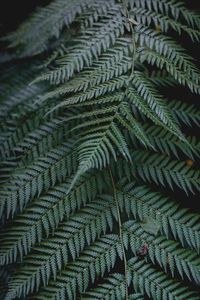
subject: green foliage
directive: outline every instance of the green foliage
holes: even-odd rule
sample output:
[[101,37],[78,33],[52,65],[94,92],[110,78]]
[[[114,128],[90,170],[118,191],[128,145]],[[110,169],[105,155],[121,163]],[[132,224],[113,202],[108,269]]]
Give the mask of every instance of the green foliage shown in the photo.
[[148,248],[148,257],[152,262],[154,264],[158,263],[164,270],[166,273],[169,269],[173,277],[174,277],[175,268],[182,278],[187,277],[191,281],[196,281],[199,285],[200,274],[200,270],[199,266],[200,262],[200,259],[195,252],[184,248],[179,247],[178,243],[174,241],[166,239],[164,236],[160,236],[156,237],[152,234],[151,235],[144,231],[141,226],[138,226],[138,224],[132,221],[130,221],[124,224],[124,234],[123,236],[124,240],[124,244],[128,249],[128,244],[130,244],[131,249],[136,256],[138,250],[141,246],[146,244]]
[[190,299],[195,300],[199,299],[199,293],[191,290],[189,286],[184,286],[181,282],[173,280],[164,273],[151,266],[150,264],[146,264],[142,261],[141,261],[136,258],[134,258],[129,261],[129,282],[133,284],[135,290],[143,293],[147,293],[148,296],[154,299],[183,299],[187,296]]
[[89,291],[81,296],[81,299],[89,300],[90,299],[121,299],[125,298],[125,279],[123,275],[121,274],[113,274],[106,278],[105,279],[103,283],[98,285],[96,289]]
[[187,95],[200,93],[200,74],[194,60],[180,42],[181,37],[189,37],[193,46],[200,41],[200,18],[180,1],[170,0],[122,0],[52,0],[49,5],[39,9],[14,32],[3,38],[8,44],[7,52],[1,54],[0,95],[0,214],[1,218],[0,237],[0,292],[2,300],[27,299],[38,300],[53,299],[57,300],[70,299],[141,300],[148,299],[163,300],[200,299],[200,214],[192,210],[187,197],[200,191],[200,175],[197,162],[200,154],[200,143],[195,133],[200,123],[200,110],[194,105],[188,104],[186,99],[172,99],[168,89],[178,94],[177,90],[188,89]]

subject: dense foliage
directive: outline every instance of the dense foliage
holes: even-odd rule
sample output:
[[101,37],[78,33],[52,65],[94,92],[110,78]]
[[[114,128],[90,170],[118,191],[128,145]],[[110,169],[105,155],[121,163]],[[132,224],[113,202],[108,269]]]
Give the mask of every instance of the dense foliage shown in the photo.
[[[200,143],[197,137],[187,135],[188,128],[194,128],[200,125],[200,114],[197,106],[186,103],[177,93],[171,98],[166,91],[182,87],[189,90],[191,94],[200,94],[200,74],[194,60],[182,46],[181,38],[187,36],[193,48],[200,40],[200,17],[185,7],[184,2],[173,0],[54,0],[48,5],[39,9],[15,31],[2,39],[9,47],[1,56],[0,93],[0,151],[1,155],[0,196],[1,226],[0,230],[1,300],[24,299],[43,300],[104,299],[108,300],[147,299],[164,300],[181,299],[200,300],[200,215],[189,208],[191,193],[198,193],[200,189],[200,174],[194,163],[200,156]],[[188,197],[187,204],[180,200],[184,192]]]

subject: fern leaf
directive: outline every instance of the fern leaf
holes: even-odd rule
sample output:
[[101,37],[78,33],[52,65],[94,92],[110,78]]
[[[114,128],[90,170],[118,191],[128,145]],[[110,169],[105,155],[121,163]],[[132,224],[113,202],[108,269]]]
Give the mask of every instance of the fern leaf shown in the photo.
[[162,156],[157,154],[153,154],[149,159],[149,154],[145,154],[145,152],[136,152],[134,157],[134,162],[133,166],[135,166],[135,170],[133,169],[135,176],[139,176],[145,181],[150,182],[154,182],[161,185],[166,186],[166,183],[173,191],[173,184],[177,185],[180,188],[184,190],[186,194],[190,191],[190,192],[194,192],[193,188],[199,191],[199,172],[193,169],[192,169],[183,162],[172,160],[166,156]]
[[[197,157],[199,157],[199,153],[200,149],[198,140],[194,137],[186,137],[187,140],[191,147],[189,147],[182,141],[177,137],[170,132],[165,130],[164,128],[157,126],[152,126],[151,127],[149,123],[147,123],[143,125],[143,127],[146,135],[147,135],[151,145],[160,152],[169,156],[172,154],[178,159],[182,158],[182,154],[185,154],[186,158],[190,157],[188,158],[194,159]],[[126,138],[130,138],[130,140],[129,144],[134,146],[132,147],[139,147],[140,143],[139,140],[136,140],[135,137],[130,135],[131,136]]]
[[177,101],[170,101],[168,104],[169,107],[172,111],[174,116],[183,123],[187,125],[188,126],[192,126],[192,124],[197,124],[195,125],[199,126],[200,119],[200,115],[199,110],[192,105],[188,105],[187,103],[176,100]]
[[[76,71],[80,72],[85,66],[89,67],[92,63],[93,59],[98,57],[102,53],[106,51],[109,47],[115,43],[116,39],[120,37],[124,32],[123,19],[120,13],[119,7],[113,5],[113,11],[111,11],[109,18],[104,19],[104,22],[95,24],[92,28],[87,29],[80,37],[75,39],[74,44],[78,45],[68,49],[68,54],[55,61],[57,66],[56,70],[50,71],[45,74],[40,76],[37,80],[48,80],[54,84],[58,84],[65,81],[73,76]],[[80,51],[79,43],[83,44]],[[98,36],[94,33],[99,32]]]
[[[92,205],[88,205],[76,215],[73,216],[68,220],[60,225],[55,231],[54,236],[47,240],[40,243],[40,245],[33,248],[34,252],[25,257],[24,262],[23,270],[18,269],[14,275],[10,278],[9,287],[16,296],[27,295],[30,291],[30,287],[35,286],[37,290],[42,280],[43,285],[47,285],[51,274],[55,280],[57,272],[61,270],[63,264],[67,263],[69,259],[69,253],[74,260],[78,256],[85,246],[91,244],[98,236],[99,238],[101,232],[105,233],[108,223],[112,231],[112,210],[115,209],[115,205],[107,201],[103,202],[102,198],[100,201],[93,202]],[[25,277],[23,276],[24,272],[27,273]]]
[[162,234],[169,238],[171,233],[174,239],[180,241],[180,242],[184,248],[187,244],[188,245],[199,253],[200,249],[200,236],[199,215],[192,213],[189,209],[181,208],[179,204],[165,196],[159,193],[152,192],[148,187],[142,186],[134,186],[134,184],[124,184],[122,180],[119,186],[118,193],[119,200],[121,204],[121,209],[125,208],[127,214],[132,213],[135,219],[138,219],[142,221],[149,216],[158,221],[161,229]]
[[[74,155],[72,155],[72,143],[67,143],[49,151],[45,156],[44,156],[39,159],[36,163],[29,166],[24,169],[20,170],[15,174],[11,177],[12,186],[9,186],[9,183],[4,184],[2,188],[2,207],[6,206],[7,217],[12,214],[13,215],[18,208],[21,212],[26,203],[31,199],[40,194],[43,190],[47,190],[51,185],[55,185],[56,181],[61,181],[68,173],[68,175],[73,172],[76,165],[76,161]],[[51,180],[48,179],[50,174]]]
[[95,289],[90,291],[90,290],[85,293],[81,295],[81,299],[89,300],[90,299],[96,299],[115,300],[120,300],[125,298],[125,280],[124,276],[120,274],[115,273],[106,278],[105,279],[103,283],[98,285]]
[[156,114],[159,118],[165,125],[169,126],[170,129],[174,131],[174,134],[179,135],[177,136],[181,137],[180,131],[175,123],[171,114],[166,105],[165,105],[163,100],[151,84],[149,81],[138,72],[136,73],[135,71],[133,82],[138,92],[144,99],[148,104],[152,110],[154,110]]
[[146,293],[149,297],[153,297],[153,299],[174,299],[172,298],[183,299],[187,295],[190,299],[197,300],[199,297],[199,293],[193,290],[187,286],[182,285],[179,281],[174,281],[164,273],[159,271],[154,268],[149,264],[143,263],[145,262],[137,259],[139,258],[134,258],[129,261],[129,277],[130,283],[133,283],[134,289],[139,292]]
[[200,23],[200,21],[199,17],[194,11],[190,11],[185,7],[184,2],[180,1],[178,2],[174,0],[171,0],[167,2],[163,0],[162,1],[156,0],[153,2],[145,1],[141,3],[139,0],[133,1],[135,2],[129,1],[130,8],[133,9],[136,7],[139,8],[147,9],[152,12],[154,11],[155,12],[160,13],[164,15],[171,16],[177,20],[181,17],[180,16],[184,17],[188,24],[192,26],[193,27],[199,27]]
[[141,47],[138,51],[139,55],[139,61],[144,63],[144,61],[146,61],[151,65],[155,65],[160,69],[161,69],[165,68],[174,79],[184,86],[188,86],[191,91],[198,94],[200,93],[199,88],[199,84],[190,77],[189,78],[188,74],[183,71],[179,69],[174,65],[172,61],[156,52],[153,50],[146,49]]
[[[56,0],[48,5],[47,7],[42,8],[37,12],[35,12],[30,20],[21,25],[17,31],[8,35],[6,39],[11,42],[11,48],[19,45],[23,45],[24,49],[21,56],[32,55],[37,54],[46,49],[49,39],[53,37],[59,37],[60,32],[64,26],[68,26],[74,21],[77,14],[93,6],[94,1],[89,0],[85,0],[81,3],[74,1],[67,3],[62,0]],[[48,29],[51,28],[51,30]]]
[[[9,45],[0,51],[1,70],[0,75],[0,226],[0,298],[5,300],[24,299],[42,300],[83,299],[132,299],[145,300],[199,299],[200,275],[200,214],[192,212],[197,205],[190,202],[198,196],[192,195],[187,205],[187,196],[199,192],[200,182],[198,163],[200,152],[198,135],[196,130],[200,123],[198,106],[188,104],[192,93],[200,94],[200,73],[191,51],[185,43],[185,38],[190,40],[191,46],[200,41],[200,18],[198,14],[189,10],[181,0],[121,0],[52,0],[49,4],[33,13],[17,30],[1,40]],[[179,94],[179,100],[172,100],[174,92]],[[187,90],[186,98],[180,96]]]
[[125,245],[130,245],[131,249],[136,257],[139,250],[142,245],[147,245],[148,249],[147,256],[147,260],[151,260],[152,264],[158,263],[164,270],[167,274],[168,268],[174,278],[175,274],[176,270],[184,280],[186,276],[191,282],[195,281],[199,285],[200,275],[200,270],[199,266],[200,264],[200,260],[197,254],[193,251],[183,248],[181,248],[177,242],[167,239],[163,236],[157,236],[151,235],[145,232],[139,224],[133,221],[130,221],[124,224],[123,236]]
[[33,245],[37,242],[41,242],[42,238],[42,232],[45,232],[45,236],[48,237],[50,233],[54,233],[55,229],[63,219],[70,216],[75,210],[83,205],[88,201],[94,200],[95,196],[97,192],[102,193],[105,183],[102,173],[88,173],[77,184],[70,194],[68,196],[68,191],[70,183],[70,178],[67,183],[64,183],[57,185],[51,190],[50,190],[44,195],[33,201],[31,205],[26,209],[24,210],[23,214],[17,216],[17,217],[6,232],[2,231],[0,232],[1,248],[0,252],[1,264],[6,264],[15,262],[18,258],[22,259],[23,255],[28,253]]
[[[32,299],[49,299],[49,295],[53,299],[58,299],[64,297],[73,298],[76,293],[83,293],[88,288],[89,278],[93,283],[96,278],[102,277],[105,274],[106,270],[110,271],[114,266],[117,256],[122,256],[121,245],[117,236],[115,235],[106,235],[84,250],[81,256],[76,261],[69,264],[65,270],[58,276],[56,281],[51,281],[49,285],[41,289],[38,294],[34,295]],[[91,256],[91,258],[88,262],[87,256]]]

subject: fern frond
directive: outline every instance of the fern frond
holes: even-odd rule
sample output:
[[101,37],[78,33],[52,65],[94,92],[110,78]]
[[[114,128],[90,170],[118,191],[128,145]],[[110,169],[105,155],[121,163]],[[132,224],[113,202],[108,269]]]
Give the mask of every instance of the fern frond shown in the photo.
[[29,207],[24,210],[23,214],[17,216],[6,231],[1,230],[0,233],[1,248],[0,252],[1,264],[6,264],[15,262],[18,258],[22,259],[23,255],[28,253],[33,245],[37,242],[41,242],[44,232],[46,237],[48,237],[50,233],[53,233],[55,229],[64,218],[68,217],[79,208],[94,199],[97,193],[102,193],[105,187],[105,181],[102,173],[93,173],[86,174],[77,184],[69,195],[68,191],[70,183],[70,178],[68,179],[68,183],[64,183],[57,185],[51,190],[50,190],[44,195],[33,201]]
[[139,56],[139,61],[143,63],[144,63],[144,61],[148,62],[148,64],[152,65],[156,65],[156,67],[162,70],[164,68],[168,71],[171,76],[180,84],[184,86],[188,86],[191,91],[198,94],[200,93],[199,86],[192,78],[188,76],[188,74],[176,67],[172,61],[156,52],[157,51],[147,49],[142,47],[138,50]]
[[148,250],[146,258],[154,264],[158,263],[162,267],[167,274],[169,269],[173,277],[175,276],[175,270],[179,273],[182,279],[187,278],[192,282],[195,281],[198,285],[200,282],[200,259],[198,255],[193,251],[189,250],[186,248],[181,248],[178,243],[172,240],[168,240],[163,236],[157,235],[159,236],[152,235],[148,233],[137,223],[133,221],[130,221],[124,224],[123,233],[124,245],[128,248],[129,245],[135,256],[143,245],[147,246]]
[[95,87],[123,74],[129,72],[127,71],[131,69],[132,63],[129,57],[124,59],[120,58],[121,61],[117,62],[116,63],[114,68],[113,65],[109,66],[111,58],[113,61],[113,53],[111,54],[106,53],[105,58],[102,55],[102,61],[100,60],[92,67],[87,70],[80,73],[80,76],[77,75],[76,77],[64,84],[43,96],[42,96],[41,100],[45,101],[44,100],[64,95],[71,92],[79,92],[81,91],[86,92],[90,87],[90,89]]
[[177,100],[173,100],[168,103],[169,108],[171,109],[175,117],[179,120],[184,124],[191,127],[194,123],[195,124],[198,126],[199,126],[200,118],[200,111],[194,105],[190,105],[184,102],[179,101]]
[[56,109],[60,107],[72,105],[79,103],[86,102],[84,101],[90,100],[94,98],[97,98],[106,94],[106,93],[110,93],[115,91],[118,90],[120,91],[123,87],[125,87],[127,83],[128,77],[124,75],[125,76],[122,75],[117,78],[111,79],[111,80],[101,84],[96,87],[92,88],[91,89],[84,92],[79,92],[81,93],[76,94],[72,97],[70,97],[65,100],[60,102],[54,109]]
[[125,298],[125,280],[124,276],[120,274],[115,273],[109,276],[110,277],[105,278],[103,283],[98,285],[95,289],[90,291],[90,290],[85,293],[81,295],[81,299],[87,300],[92,299],[99,299],[104,300],[102,299],[109,300],[120,300]]
[[22,211],[26,203],[35,197],[36,195],[39,196],[43,190],[46,191],[50,186],[54,186],[57,180],[61,182],[66,175],[70,175],[70,173],[74,171],[76,167],[76,160],[73,149],[72,143],[68,142],[50,151],[44,156],[40,157],[36,162],[26,167],[21,170],[19,169],[13,174],[8,182],[4,183],[1,188],[2,192],[1,198],[2,202],[1,206],[5,208],[7,216],[12,215],[17,211]]
[[39,62],[35,61],[35,63],[29,64],[21,64],[18,66],[7,68],[6,71],[2,68],[2,69],[7,75],[2,81],[0,92],[0,118],[1,126],[5,126],[5,123],[22,115],[22,111],[19,112],[18,107],[24,107],[24,109],[29,106],[33,109],[33,103],[37,98],[39,94],[45,92],[48,88],[43,84],[29,86],[30,81],[35,77],[38,71],[38,66]]
[[[200,16],[189,10],[181,0],[51,0],[49,4],[38,10],[13,33],[1,40],[10,44],[0,58],[1,67],[0,78],[0,236],[0,293],[2,300],[29,299],[38,300],[111,299],[126,300],[131,299],[174,300],[199,300],[200,278],[200,214],[196,212],[195,193],[200,192],[200,173],[198,169],[200,146],[196,130],[200,123],[199,106],[188,104],[192,93],[200,94],[200,73],[191,51],[185,42],[189,38],[192,47],[195,41],[200,42]],[[172,100],[177,92],[180,100]],[[188,99],[180,97],[185,91]],[[186,197],[193,193],[188,203]]]
[[133,293],[135,294],[131,294],[129,297],[130,300],[145,300],[144,296],[140,293]]
[[[168,126],[159,118],[161,117],[162,119],[162,115],[161,113],[160,117],[155,113],[154,109],[153,109],[146,103],[145,102],[143,98],[138,92],[136,89],[132,88],[130,88],[128,92],[127,97],[129,103],[132,104],[132,109],[133,111],[136,107],[138,109],[141,114],[149,119],[154,123],[164,128],[174,134],[174,130],[170,129],[172,128]],[[161,101],[161,105],[160,112],[162,112],[162,109],[168,112],[169,110],[166,104],[163,106],[163,99]],[[179,130],[174,122],[170,125],[173,127],[174,125],[176,128],[175,135],[178,129],[179,132]],[[166,117],[167,119],[170,118],[171,120],[171,111],[170,114],[167,113]]]
[[[136,166],[137,172],[144,180],[149,182],[153,181],[158,184],[158,181],[162,185],[166,186],[166,182],[172,190],[174,182],[175,184],[186,192],[186,194],[189,189],[193,193],[193,186],[199,191],[199,173],[185,165],[185,162],[172,161],[167,157],[161,156],[156,154],[149,158],[148,153],[145,157],[144,153],[138,153],[136,161]],[[156,165],[156,170],[154,169]]]
[[124,102],[120,107],[121,116],[119,113],[117,117],[118,122],[122,124],[130,133],[140,141],[143,145],[152,147],[152,145],[149,139],[142,126],[132,115],[131,109],[130,108],[128,104]]
[[183,33],[186,33],[190,38],[193,42],[196,41],[198,42],[200,38],[199,31],[199,24],[189,26],[182,23],[177,19],[175,19],[168,15],[167,14],[163,15],[162,13],[156,12],[155,11],[153,6],[153,10],[151,10],[151,6],[146,7],[148,8],[142,8],[140,4],[139,7],[133,7],[131,11],[131,16],[136,19],[137,24],[148,26],[150,26],[152,22],[156,28],[156,26],[160,26],[160,30],[166,33],[168,32],[170,28],[177,32],[179,35]]
[[199,15],[198,15],[193,11],[189,11],[185,6],[184,2],[180,1],[178,2],[175,0],[166,1],[164,0],[158,1],[160,0],[155,0],[154,2],[144,1],[142,3],[138,0],[137,0],[133,2],[132,1],[128,1],[129,4],[132,10],[135,6],[139,8],[141,7],[145,9],[145,8],[151,11],[156,11],[154,12],[160,13],[164,15],[172,16],[177,20],[182,16],[183,16],[189,25],[198,27],[200,24],[200,20]]
[[[161,153],[166,154],[169,156],[172,154],[177,158],[180,159],[184,153],[186,155],[185,156],[190,158],[199,157],[200,151],[200,145],[196,137],[185,137],[190,145],[191,147],[189,148],[186,143],[185,143],[177,137],[170,132],[165,130],[164,128],[157,126],[152,126],[151,127],[149,123],[142,125],[146,135],[147,135],[151,145],[156,149],[160,151]],[[137,146],[139,147],[140,142],[130,135],[130,145]]]
[[199,253],[200,249],[200,228],[199,215],[191,212],[189,209],[181,208],[179,204],[165,196],[159,193],[152,192],[148,187],[142,186],[135,186],[135,183],[125,184],[123,182],[119,184],[119,192],[118,196],[120,200],[121,205],[121,209],[125,208],[127,214],[132,213],[135,219],[138,219],[142,221],[150,216],[154,219],[159,223],[161,232],[168,238],[172,234],[174,239],[181,242],[182,246],[188,245]]
[[[110,277],[105,278],[103,283],[98,285],[95,289],[87,291],[86,292],[86,293],[81,294],[80,299],[88,300],[92,299],[111,300],[116,300],[114,299],[120,300],[125,298],[125,279],[123,275],[121,274],[115,273],[108,276]],[[144,296],[140,293],[141,294],[135,293],[131,295],[129,295],[128,299],[133,300],[144,300]]]
[[78,150],[79,154],[79,166],[76,175],[75,175],[70,187],[71,189],[80,176],[90,169],[94,168],[101,169],[109,164],[111,155],[116,161],[117,155],[115,147],[121,152],[124,157],[128,160],[130,159],[130,155],[126,143],[122,134],[113,120],[105,127],[103,132],[90,133],[83,137],[80,145]]
[[[9,289],[11,289],[13,294],[15,289],[15,295],[19,297],[28,294],[30,291],[30,287],[35,286],[37,290],[41,282],[46,286],[51,275],[56,279],[57,272],[61,270],[63,264],[66,265],[70,256],[74,259],[78,256],[85,246],[90,244],[103,233],[105,234],[108,225],[112,231],[113,223],[112,214],[117,215],[114,211],[116,208],[114,203],[101,199],[94,202],[90,205],[88,204],[84,209],[73,216],[68,221],[64,222],[55,230],[54,235],[47,240],[43,241],[37,246],[33,248],[33,253],[26,256],[23,262],[23,269],[17,269],[15,274],[10,278],[9,285]],[[24,272],[26,275],[24,278]]]
[[[68,297],[70,299],[74,297],[78,294],[85,292],[88,287],[90,279],[93,282],[98,278],[103,276],[107,270],[109,271],[113,268],[117,258],[117,256],[121,257],[122,255],[121,245],[119,241],[118,236],[114,235],[106,235],[84,250],[81,256],[75,261],[68,265],[66,269],[62,271],[61,275],[57,276],[57,281],[51,281],[48,286],[41,289],[38,294],[34,295],[29,299],[36,299],[34,300],[45,299],[49,299],[50,296],[53,299],[60,299]],[[90,257],[90,260],[87,258]]]
[[172,61],[174,66],[184,71],[189,77],[192,73],[193,79],[197,84],[199,82],[200,78],[199,70],[196,67],[193,62],[192,59],[181,46],[172,39],[164,35],[158,34],[157,32],[147,28],[143,27],[137,27],[135,39],[139,43],[139,47],[146,47],[157,52],[160,55]]
[[[51,121],[47,121],[43,123],[39,122],[39,116],[44,114],[42,111],[41,115],[38,111],[36,116],[24,122],[17,128],[12,133],[2,144],[0,148],[2,155],[5,159],[12,155],[12,156],[16,156],[16,159],[20,157],[20,164],[25,163],[27,164],[40,156],[63,141],[64,131],[65,133],[66,128],[63,117],[51,118]],[[31,128],[29,124],[32,124]]]
[[[150,144],[148,139],[139,123],[133,118],[130,110],[128,106],[125,102],[120,102],[117,107],[112,107],[115,111],[113,115],[109,119],[109,117],[101,119],[99,117],[98,123],[100,123],[100,127],[97,127],[90,129],[82,134],[82,137],[79,139],[80,145],[78,148],[79,165],[78,169],[71,186],[72,188],[76,180],[89,169],[94,168],[101,169],[109,164],[111,155],[116,161],[117,157],[117,153],[115,148],[123,155],[126,160],[130,160],[130,156],[128,148],[125,140],[120,129],[115,121],[115,119],[139,139],[142,139],[142,141],[145,146]],[[95,124],[97,122],[91,121],[92,122],[86,122],[73,129],[83,128],[85,126],[90,126]],[[108,123],[102,126],[101,122]],[[110,111],[104,110],[102,111],[107,113]],[[91,116],[93,116],[95,112],[91,112]],[[125,121],[124,116],[126,119]]]
[[173,118],[169,110],[165,104],[163,99],[162,98],[153,86],[150,81],[147,80],[142,74],[143,73],[136,72],[135,71],[133,80],[133,84],[138,92],[144,99],[159,118],[160,120],[172,130],[174,131],[174,134],[179,135],[177,136],[181,137],[180,131],[177,126],[175,122],[174,123]]
[[[47,7],[42,8],[32,16],[31,20],[26,22],[20,26],[16,32],[10,34],[6,38],[10,43],[10,47],[15,47],[19,45],[22,45],[24,49],[23,50],[21,56],[28,56],[37,54],[46,49],[49,41],[53,37],[58,38],[61,30],[65,27],[67,27],[74,21],[76,16],[83,11],[93,6],[94,3],[101,5],[102,1],[85,0],[80,3],[76,1],[71,1],[68,3],[62,0],[56,0],[48,5]],[[114,1],[109,1],[112,3]]]
[[[118,162],[120,168],[124,169],[125,174],[129,174],[129,178],[132,174],[136,178],[140,177],[143,181],[148,182],[153,182],[158,185],[165,186],[169,186],[173,190],[175,185],[184,190],[187,195],[189,191],[194,193],[194,188],[199,192],[199,171],[187,166],[185,162],[181,161],[171,160],[168,156],[164,155],[157,154],[153,154],[149,157],[149,152],[141,151],[133,151],[132,154],[132,163],[131,167],[125,162]],[[115,168],[114,163],[112,168]],[[117,169],[114,170],[117,172]]]
[[[93,27],[84,32],[80,37],[75,39],[74,42],[75,46],[69,47],[66,55],[56,60],[56,66],[55,70],[50,71],[45,74],[40,76],[36,81],[47,80],[55,84],[58,84],[64,82],[73,76],[75,72],[80,72],[85,67],[90,67],[92,64],[94,59],[96,59],[110,47],[115,44],[116,40],[124,33],[123,19],[121,15],[118,7],[116,6],[110,14],[109,18],[104,19],[103,23],[95,23]],[[79,44],[81,43],[82,45],[81,50]],[[99,32],[98,36],[95,32]]]
[[171,75],[166,72],[166,70],[156,70],[149,72],[147,70],[146,75],[153,84],[157,87],[164,87],[173,86],[177,85],[177,83]]
[[137,258],[134,258],[129,261],[129,282],[133,284],[135,290],[139,292],[146,293],[150,297],[154,297],[152,298],[157,300],[166,299],[183,299],[187,296],[189,299],[198,300],[199,298],[199,293],[191,288],[180,283],[180,281],[174,281],[168,276],[164,273],[159,271],[155,268],[150,265],[145,263]]

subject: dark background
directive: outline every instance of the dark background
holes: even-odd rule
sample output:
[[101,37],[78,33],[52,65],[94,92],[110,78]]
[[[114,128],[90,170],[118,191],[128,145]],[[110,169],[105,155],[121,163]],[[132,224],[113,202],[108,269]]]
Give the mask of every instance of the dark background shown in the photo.
[[49,3],[51,1],[49,0],[0,0],[0,34],[2,35],[9,31],[15,30],[20,23],[25,19],[26,19],[28,15],[34,11],[38,6],[43,6]]

